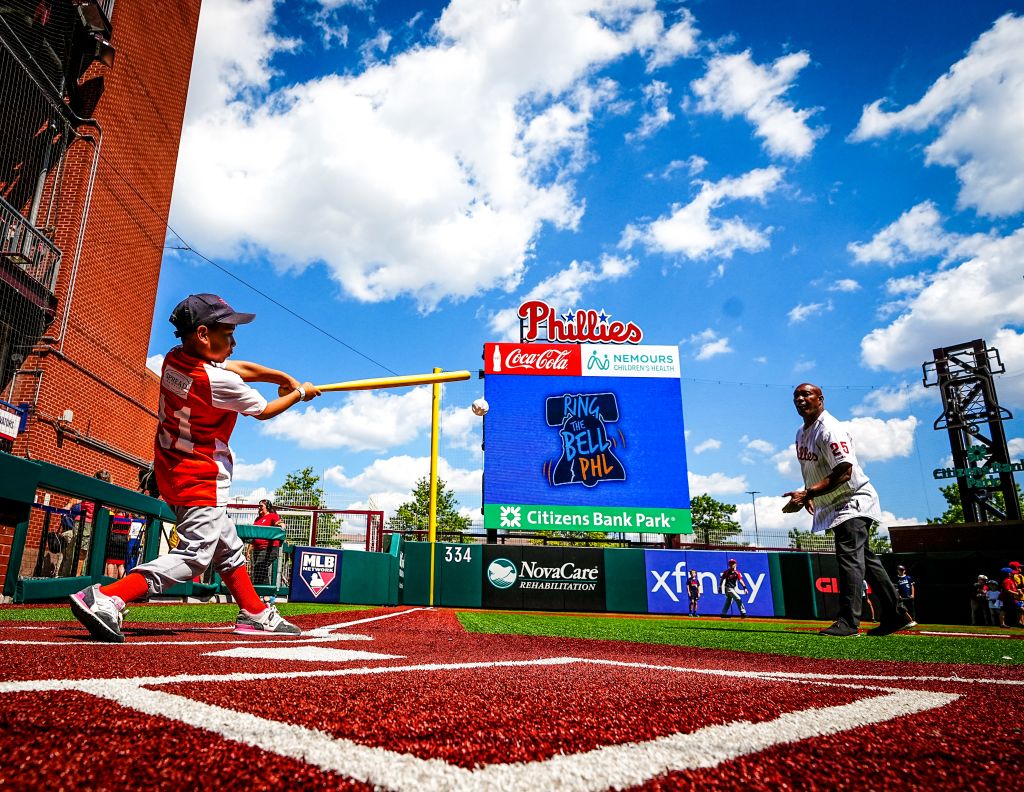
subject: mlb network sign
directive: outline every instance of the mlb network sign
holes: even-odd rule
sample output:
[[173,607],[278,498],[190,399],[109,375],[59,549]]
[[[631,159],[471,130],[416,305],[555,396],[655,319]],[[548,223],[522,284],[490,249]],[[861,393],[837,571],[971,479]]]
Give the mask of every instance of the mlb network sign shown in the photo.
[[748,594],[741,595],[748,614],[755,616],[775,616],[768,554],[757,552],[732,553],[713,551],[646,550],[645,555],[648,607],[649,613],[689,613],[687,582],[691,570],[695,570],[702,589],[697,612],[703,615],[719,615],[725,603],[724,594],[721,590],[720,575],[727,567],[729,558],[735,558]]
[[289,594],[289,601],[338,603],[340,600],[342,551],[328,548],[304,547],[297,547],[295,551],[292,578]]

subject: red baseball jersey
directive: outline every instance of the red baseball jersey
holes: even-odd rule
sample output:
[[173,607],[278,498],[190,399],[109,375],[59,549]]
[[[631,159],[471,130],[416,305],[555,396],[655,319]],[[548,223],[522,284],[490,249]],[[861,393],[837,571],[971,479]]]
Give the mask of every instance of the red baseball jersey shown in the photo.
[[155,443],[154,470],[162,498],[173,506],[223,506],[227,504],[234,459],[228,443],[239,413],[259,416],[267,406],[266,398],[219,362],[215,363],[190,356],[179,345],[168,353],[163,363],[159,405],[159,426]]

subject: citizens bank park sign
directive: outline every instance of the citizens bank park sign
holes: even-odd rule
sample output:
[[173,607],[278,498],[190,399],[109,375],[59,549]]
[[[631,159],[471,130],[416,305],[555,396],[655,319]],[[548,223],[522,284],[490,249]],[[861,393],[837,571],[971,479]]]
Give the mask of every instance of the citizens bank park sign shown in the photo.
[[485,417],[484,514],[486,528],[521,531],[566,530],[626,533],[691,533],[678,348],[673,346],[594,344],[489,343],[485,345],[485,397],[491,407]]

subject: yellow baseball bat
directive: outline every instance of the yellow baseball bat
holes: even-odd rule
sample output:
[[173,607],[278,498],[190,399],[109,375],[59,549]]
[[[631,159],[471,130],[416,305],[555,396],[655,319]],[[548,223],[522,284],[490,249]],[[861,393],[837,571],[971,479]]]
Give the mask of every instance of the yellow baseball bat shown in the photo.
[[322,392],[347,391],[403,387],[467,380],[472,376],[469,371],[459,371],[388,377],[356,380],[320,385],[316,387]]

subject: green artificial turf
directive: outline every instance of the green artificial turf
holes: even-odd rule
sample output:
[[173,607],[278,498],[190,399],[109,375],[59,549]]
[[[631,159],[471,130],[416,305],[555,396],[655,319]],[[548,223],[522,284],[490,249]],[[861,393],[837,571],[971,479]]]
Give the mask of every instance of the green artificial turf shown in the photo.
[[[130,605],[125,620],[126,625],[137,623],[228,623],[234,622],[238,614],[238,606],[234,604],[203,603],[199,604],[172,604]],[[63,605],[48,606],[0,606],[0,621],[75,621],[70,609]],[[310,603],[277,603],[278,610],[285,617],[324,613],[368,610],[367,606],[349,605],[330,605]]]
[[[809,622],[720,620],[711,618],[698,620],[616,617],[602,617],[480,612],[458,612],[458,618],[466,631],[483,633],[611,640],[826,659],[877,660],[912,662],[1012,665],[1024,663],[1024,640],[921,635],[911,632],[882,637],[835,638],[817,635],[815,631],[824,625]],[[961,631],[966,628],[944,627],[948,631]],[[986,628],[991,634],[999,628]]]

